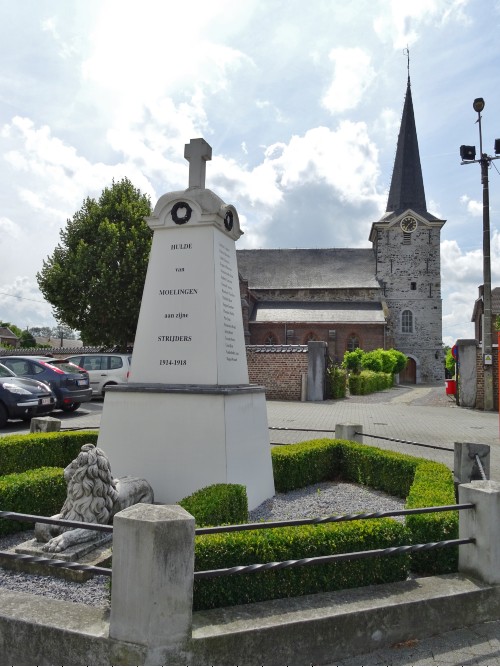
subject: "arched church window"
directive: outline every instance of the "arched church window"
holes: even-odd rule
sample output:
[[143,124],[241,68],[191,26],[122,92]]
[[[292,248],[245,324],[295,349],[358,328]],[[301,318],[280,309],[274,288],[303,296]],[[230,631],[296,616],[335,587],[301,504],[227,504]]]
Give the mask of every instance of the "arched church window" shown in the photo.
[[401,325],[401,329],[402,333],[413,333],[413,313],[409,310],[405,310],[402,312]]
[[346,347],[347,352],[352,352],[360,347],[359,339],[355,334],[351,334],[347,340]]
[[274,333],[270,332],[265,336],[264,343],[266,345],[275,345],[280,343]]
[[310,341],[317,341],[318,339],[317,335],[313,332],[311,330],[304,338],[304,344],[306,344]]

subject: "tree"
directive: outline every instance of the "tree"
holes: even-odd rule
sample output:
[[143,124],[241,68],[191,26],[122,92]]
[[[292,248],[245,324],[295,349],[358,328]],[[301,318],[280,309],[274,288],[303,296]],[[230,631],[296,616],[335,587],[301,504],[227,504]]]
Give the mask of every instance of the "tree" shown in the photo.
[[152,233],[144,219],[151,214],[150,199],[133,186],[126,178],[104,189],[98,201],[91,198],[85,199],[82,208],[74,214],[60,234],[61,240],[50,257],[43,263],[43,269],[36,275],[42,295],[52,304],[55,318],[81,333],[82,339],[91,344],[112,346],[116,345],[123,350],[134,340],[151,243]]
[[32,333],[27,329],[22,332],[20,339],[20,348],[36,348],[37,344],[35,339]]

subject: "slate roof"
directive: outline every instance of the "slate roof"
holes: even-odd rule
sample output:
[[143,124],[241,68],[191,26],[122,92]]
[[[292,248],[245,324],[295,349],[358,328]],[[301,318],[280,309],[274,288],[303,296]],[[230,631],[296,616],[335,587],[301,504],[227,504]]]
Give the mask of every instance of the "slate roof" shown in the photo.
[[318,303],[304,302],[267,302],[257,302],[250,322],[276,322],[341,323],[364,323],[369,324],[386,323],[381,302],[322,302]]
[[386,215],[382,216],[381,221],[388,221],[398,216],[408,209],[410,209],[419,214],[425,219],[431,222],[440,220],[427,211],[426,200],[419,151],[411,90],[410,78],[408,77],[407,87],[391,182],[386,211]]
[[380,288],[375,276],[375,257],[372,249],[342,249],[273,249],[237,250],[238,271],[247,282],[250,289],[296,289],[319,288]]

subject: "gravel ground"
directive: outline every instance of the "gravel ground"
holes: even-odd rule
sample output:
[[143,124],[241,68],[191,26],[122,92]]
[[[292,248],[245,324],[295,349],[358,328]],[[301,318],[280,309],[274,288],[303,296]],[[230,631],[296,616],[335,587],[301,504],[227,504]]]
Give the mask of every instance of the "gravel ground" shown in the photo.
[[[338,482],[324,482],[284,494],[277,494],[248,514],[250,522],[265,521],[274,521],[305,518],[313,518],[326,516],[371,511],[388,511],[402,509],[405,501],[360,485]],[[13,572],[0,567],[0,588],[40,595],[56,599],[75,602],[103,608],[109,608],[109,599],[108,578],[100,575],[83,583],[68,582],[63,579]],[[33,530],[0,538],[0,551],[6,550],[19,543],[33,538]]]

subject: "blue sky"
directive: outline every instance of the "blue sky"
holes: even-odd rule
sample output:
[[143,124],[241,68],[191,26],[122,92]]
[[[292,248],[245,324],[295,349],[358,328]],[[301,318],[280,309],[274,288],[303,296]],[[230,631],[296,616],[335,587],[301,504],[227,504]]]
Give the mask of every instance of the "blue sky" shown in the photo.
[[[155,202],[163,193],[187,187],[188,167],[182,152],[190,138],[203,136],[213,147],[213,159],[207,166],[207,186],[236,207],[245,233],[237,247],[368,247],[369,227],[385,211],[407,78],[405,47],[409,47],[413,98],[428,210],[448,221],[442,230],[443,336],[445,343],[474,336],[470,318],[482,276],[482,193],[479,165],[460,166],[459,145],[478,144],[478,128],[472,103],[475,97],[484,97],[483,128],[484,150],[491,154],[495,137],[500,137],[500,0],[248,0],[140,0],[0,0],[0,318],[24,327],[54,323],[50,305],[43,302],[34,277],[59,241],[59,233],[88,195],[98,197],[103,188],[126,176]],[[491,236],[493,286],[500,285],[500,183],[500,161],[490,169]]]

